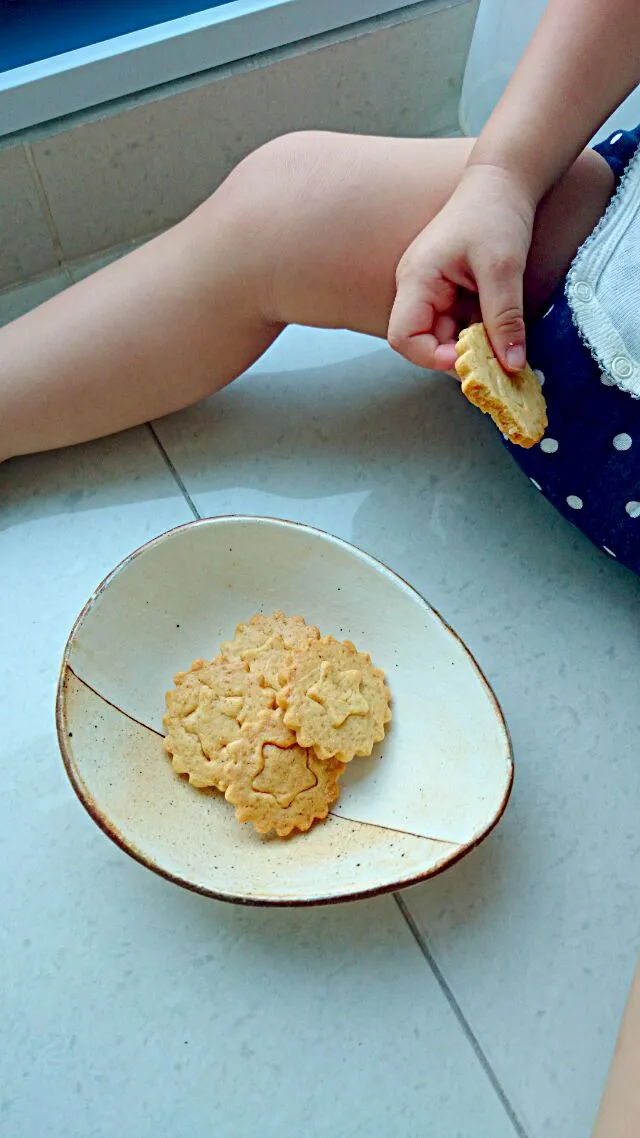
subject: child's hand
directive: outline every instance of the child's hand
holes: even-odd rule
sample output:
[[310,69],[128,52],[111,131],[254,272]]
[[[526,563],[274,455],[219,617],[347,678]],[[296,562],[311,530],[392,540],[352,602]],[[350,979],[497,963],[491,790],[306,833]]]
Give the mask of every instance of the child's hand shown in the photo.
[[448,203],[407,249],[399,263],[396,275],[397,292],[389,323],[388,338],[392,348],[419,366],[448,371],[453,369],[456,357],[455,345],[459,329],[481,315],[498,358],[508,370],[515,371],[525,364],[525,329],[523,315],[523,275],[531,239],[536,204],[521,183],[504,169],[487,165],[469,165]]

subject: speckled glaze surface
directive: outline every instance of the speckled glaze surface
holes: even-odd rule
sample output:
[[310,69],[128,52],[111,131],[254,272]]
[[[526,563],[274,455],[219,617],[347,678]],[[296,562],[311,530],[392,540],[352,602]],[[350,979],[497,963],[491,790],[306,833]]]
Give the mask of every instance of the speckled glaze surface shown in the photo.
[[[501,817],[514,779],[509,735],[495,697],[465,645],[417,592],[390,570],[355,547],[313,528],[268,518],[220,517],[185,525],[160,536],[126,558],[95,591],[78,617],[65,648],[58,689],[57,720],[61,752],[72,784],[92,817],[121,847],[150,868],[183,885],[209,895],[241,903],[294,905],[341,901],[395,889],[438,873],[479,843]],[[302,614],[328,634],[351,639],[386,672],[392,693],[394,718],[386,738],[370,758],[351,763],[343,778],[343,794],[326,822],[291,840],[264,839],[236,822],[232,808],[215,792],[203,793],[176,777],[162,747],[161,718],[170,677],[198,656],[211,657],[240,620],[276,609]]]

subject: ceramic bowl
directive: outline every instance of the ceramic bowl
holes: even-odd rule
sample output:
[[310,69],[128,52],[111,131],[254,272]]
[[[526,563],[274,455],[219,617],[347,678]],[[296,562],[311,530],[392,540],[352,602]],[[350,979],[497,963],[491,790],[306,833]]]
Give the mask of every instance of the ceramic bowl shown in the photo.
[[[437,874],[477,845],[497,823],[507,803],[514,775],[509,736],[496,698],[464,643],[417,592],[383,564],[340,539],[302,525],[258,517],[219,517],[196,522],[169,531],[129,555],[99,586],[79,614],[64,651],[57,697],[58,736],[67,773],[82,803],[105,833],[141,863],[179,884],[211,896],[241,903],[292,905],[337,902],[397,889]],[[210,658],[243,618],[279,609],[302,616],[328,634],[352,640],[386,672],[392,695],[393,719],[385,739],[368,759],[355,759],[344,772],[342,795],[326,821],[291,839],[263,838],[236,821],[233,809],[216,791],[202,792],[175,775],[161,744],[164,695],[174,673],[199,656]]]

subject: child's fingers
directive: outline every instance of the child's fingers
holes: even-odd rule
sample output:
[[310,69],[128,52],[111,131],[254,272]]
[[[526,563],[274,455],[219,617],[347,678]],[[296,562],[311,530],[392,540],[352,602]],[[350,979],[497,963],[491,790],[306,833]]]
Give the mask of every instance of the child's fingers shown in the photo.
[[[451,308],[455,300],[456,286],[440,277],[420,278],[412,273],[399,277],[396,297],[389,322],[388,340],[392,348],[412,362],[426,368],[437,368],[435,352],[440,342],[438,322],[447,309]],[[447,340],[451,336],[453,325],[453,321],[445,327]]]
[[436,317],[433,328],[433,332],[439,344],[444,345],[456,340],[459,332],[459,325],[452,315],[448,314],[441,314]]
[[408,339],[401,354],[410,362],[422,368],[429,369],[437,369],[436,356],[439,345],[435,336],[431,333],[417,333]]
[[457,353],[456,344],[453,340],[449,342],[439,345],[434,352],[435,364],[435,369],[445,371],[457,378],[457,374],[455,371],[455,362],[457,359]]
[[523,310],[523,276],[524,264],[519,257],[509,254],[502,257],[483,255],[473,267],[479,292],[483,319],[492,345],[501,364],[509,371],[519,370],[526,364],[525,329]]

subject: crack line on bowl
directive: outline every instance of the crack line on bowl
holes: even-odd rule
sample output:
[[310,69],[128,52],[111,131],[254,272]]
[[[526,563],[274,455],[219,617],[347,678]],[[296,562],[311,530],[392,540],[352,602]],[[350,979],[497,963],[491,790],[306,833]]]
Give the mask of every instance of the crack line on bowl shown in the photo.
[[355,824],[366,826],[389,832],[401,834],[436,843],[461,848],[461,843],[446,839],[438,838],[400,828],[363,820],[351,818],[341,813],[330,811],[330,816],[339,819]]
[[159,738],[164,738],[163,734],[124,710],[107,698],[88,683],[74,671],[70,664],[66,663],[66,667],[77,682],[81,684],[103,702],[116,710],[127,719]]

